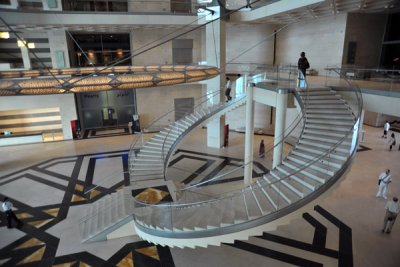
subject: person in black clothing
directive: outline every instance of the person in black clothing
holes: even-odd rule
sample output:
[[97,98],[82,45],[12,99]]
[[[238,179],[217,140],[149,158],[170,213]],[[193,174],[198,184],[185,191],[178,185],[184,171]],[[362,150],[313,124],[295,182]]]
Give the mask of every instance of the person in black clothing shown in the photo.
[[304,77],[305,80],[306,74],[306,69],[310,68],[309,62],[308,61],[306,57],[305,56],[305,52],[301,52],[300,57],[298,61],[298,68],[302,73]]
[[229,77],[226,77],[226,88],[225,90],[226,102],[230,101],[233,98],[230,96],[231,90],[231,82]]
[[13,208],[13,204],[10,201],[8,197],[5,197],[3,200],[2,207],[4,212],[5,212],[7,219],[7,226],[8,228],[12,228],[12,220],[13,220],[17,223],[17,227],[20,228],[23,224],[16,216],[13,211],[12,208]]

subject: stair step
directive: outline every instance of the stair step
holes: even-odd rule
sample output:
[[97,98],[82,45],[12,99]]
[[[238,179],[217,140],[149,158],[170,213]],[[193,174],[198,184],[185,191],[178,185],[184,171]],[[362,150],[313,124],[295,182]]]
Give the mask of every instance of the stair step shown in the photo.
[[225,226],[234,224],[235,211],[234,211],[232,198],[227,198],[227,204],[224,210],[222,215],[221,226]]
[[276,210],[276,209],[274,206],[268,199],[264,193],[261,189],[259,182],[258,180],[253,186],[253,193],[262,210],[263,215],[269,214],[270,213]]
[[319,157],[323,156],[320,154],[309,152],[304,150],[300,150],[296,148],[289,153],[300,157],[302,157],[308,160],[313,160],[317,158],[320,158],[318,161],[321,162],[328,162],[337,168],[339,168],[344,164],[345,160],[343,159],[340,160],[336,158],[330,156],[330,154],[321,158]]
[[[314,153],[318,155],[324,154],[328,151],[327,150],[316,146],[304,144],[297,144],[295,148],[295,150],[304,151],[311,153]],[[345,160],[347,159],[349,154],[344,152],[342,152],[335,150],[336,151],[331,151],[328,156],[339,160]]]
[[276,210],[284,207],[288,205],[288,202],[284,199],[282,197],[272,186],[272,185],[262,178],[257,181],[259,185],[261,188],[261,192],[263,192],[265,196],[266,196],[268,200],[275,209]]
[[344,105],[345,103],[345,101],[340,99],[308,99],[307,103],[307,107],[309,105],[319,105],[323,104],[334,105]]
[[271,177],[273,176],[269,174],[267,174],[262,177],[267,183],[271,184],[271,187],[289,204],[290,204],[296,201],[299,197],[296,195],[285,186],[283,185],[282,181],[277,181]]
[[152,138],[162,139],[161,140],[167,139],[171,140],[175,140],[184,132],[182,131],[177,131],[175,130],[167,131],[167,129],[165,129],[161,131],[156,135]]
[[339,125],[320,123],[310,123],[306,122],[306,124],[305,128],[315,129],[328,130],[341,131],[348,132],[353,130],[353,125],[349,126],[347,125]]
[[347,131],[330,130],[314,128],[307,126],[304,129],[304,133],[308,134],[321,135],[337,137],[341,137],[340,138],[345,136],[349,133],[351,132]]
[[334,144],[340,144],[338,143],[345,145],[351,145],[351,141],[352,136],[350,134],[349,137],[344,138],[344,136],[337,137],[320,134],[307,133],[303,133],[302,137],[301,138],[303,139],[307,139],[315,141],[321,141],[325,143]]
[[352,112],[346,107],[344,106],[339,107],[330,109],[324,108],[320,108],[310,107],[305,110],[306,114],[333,114],[353,116]]
[[313,162],[312,165],[310,160],[300,156],[292,154],[290,154],[287,158],[287,159],[302,165],[309,165],[309,167],[307,167],[322,173],[325,173],[331,176],[332,176],[337,172],[340,167],[339,168],[335,166],[329,162],[324,163],[318,162]]
[[332,153],[336,151],[345,153],[349,153],[350,149],[350,145],[342,144],[341,144],[338,146],[334,147],[333,144],[328,144],[324,142],[316,140],[303,139],[299,139],[299,144],[309,145],[319,147],[325,149],[325,150],[332,149],[331,153]]
[[303,181],[299,182],[296,178],[294,179],[290,177],[292,176],[288,176],[278,170],[274,170],[269,173],[271,176],[273,182],[279,180],[281,181],[283,185],[287,187],[290,190],[298,197],[302,198],[306,195],[310,193],[311,191],[309,187],[305,186],[305,184]]
[[354,124],[354,118],[348,114],[336,114],[332,112],[330,113],[306,113],[306,118],[309,119],[315,119],[334,120],[338,120],[342,121],[351,122]]
[[312,191],[314,191],[316,187],[316,183],[321,184],[321,182],[319,182],[305,175],[298,172],[297,173],[293,173],[293,169],[288,167],[283,164],[279,164],[274,171],[275,174],[279,174],[280,177],[287,177],[290,179],[294,180],[298,183]]
[[254,196],[251,189],[249,188],[245,189],[247,190],[243,190],[243,195],[246,208],[249,219],[252,219],[260,217],[262,214],[261,209]]
[[287,160],[283,161],[283,164],[289,168],[293,169],[292,173],[293,172],[298,172],[304,175],[321,183],[325,183],[325,181],[329,179],[332,176],[325,173],[312,169],[308,167],[304,168],[304,166],[298,163],[291,160],[285,159]]
[[235,213],[235,215],[234,219],[235,223],[238,223],[249,220],[248,219],[246,209],[244,202],[244,200],[242,194],[235,194],[233,198],[233,205]]
[[324,119],[308,118],[306,120],[306,125],[312,124],[315,125],[332,125],[343,126],[341,127],[346,126],[349,128],[355,125],[353,121],[343,121],[340,119],[335,120],[333,119],[328,120]]
[[315,109],[321,109],[332,110],[343,109],[348,110],[348,107],[342,103],[338,103],[334,104],[333,103],[329,104],[324,103],[318,104],[320,103],[305,103],[306,107],[306,111],[312,110]]

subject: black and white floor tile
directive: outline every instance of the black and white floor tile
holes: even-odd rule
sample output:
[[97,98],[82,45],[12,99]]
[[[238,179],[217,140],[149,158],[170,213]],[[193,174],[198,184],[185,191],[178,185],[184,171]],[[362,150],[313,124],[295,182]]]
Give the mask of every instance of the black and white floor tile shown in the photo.
[[[78,244],[80,240],[75,240],[77,247],[83,249],[65,248],[72,245],[62,239],[68,235],[68,225],[64,225],[67,217],[80,214],[82,208],[129,183],[128,164],[128,151],[113,151],[109,152],[64,157],[48,160],[0,178],[0,198],[10,197],[16,209],[16,215],[25,223],[21,229],[7,230],[4,217],[0,221],[0,266],[175,266],[174,259],[170,249],[158,246],[140,240],[120,244],[107,254],[97,254],[95,249],[90,249],[91,244]],[[270,262],[300,266],[325,266],[321,258],[328,258],[330,263],[334,262],[336,266],[352,267],[352,236],[350,228],[321,207],[317,206],[314,211],[332,225],[328,226],[308,213],[303,215],[303,219],[308,225],[310,242],[302,241],[287,237],[280,233],[265,233],[261,236],[251,238],[247,241],[237,241],[233,244],[226,244],[221,247],[235,249],[238,256],[246,258],[254,254],[261,255],[259,264]],[[170,164],[169,178],[178,173],[182,183],[189,184],[201,182],[227,171],[241,169],[243,163],[242,159],[213,155],[186,150],[178,150]],[[154,197],[154,203],[173,200],[166,186],[133,190],[131,196]],[[243,176],[233,171],[230,175],[219,180],[203,184],[204,188],[213,184],[226,184],[242,180]],[[335,248],[327,247],[327,235],[332,229],[338,244]],[[255,163],[253,176],[257,177],[267,170],[261,163]],[[208,248],[209,253],[217,248]],[[191,171],[186,168],[191,165]],[[226,265],[230,262],[227,258]]]

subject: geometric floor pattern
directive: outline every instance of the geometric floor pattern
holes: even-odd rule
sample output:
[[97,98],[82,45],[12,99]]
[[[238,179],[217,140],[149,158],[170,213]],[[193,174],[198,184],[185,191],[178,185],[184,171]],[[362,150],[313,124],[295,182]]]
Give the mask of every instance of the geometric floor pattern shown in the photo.
[[[170,248],[157,246],[144,241],[127,243],[109,258],[104,259],[86,251],[59,256],[55,256],[61,239],[45,231],[65,220],[71,207],[91,203],[129,183],[128,164],[128,151],[113,151],[113,152],[90,154],[56,158],[32,166],[0,178],[1,199],[6,196],[11,199],[16,209],[15,214],[25,223],[19,231],[19,237],[13,240],[6,239],[8,234],[3,214],[0,223],[0,266],[175,266]],[[338,266],[352,266],[352,240],[350,228],[321,207],[317,206],[316,210],[331,226],[327,227],[309,214],[304,214],[303,219],[315,229],[311,243],[300,241],[269,233],[243,241],[237,241],[233,244],[225,245],[245,253],[255,253],[267,258],[299,266],[323,266],[322,263],[299,256],[290,255],[287,250],[283,252],[253,241],[258,239],[274,243],[275,247],[281,245],[322,255],[332,258]],[[170,174],[179,173],[183,183],[201,182],[220,173],[240,167],[243,160],[239,159],[184,150],[178,150],[170,164]],[[153,187],[132,192],[133,196],[147,197],[158,196],[154,202],[171,200],[166,188]],[[334,224],[338,229],[338,244],[336,248],[327,248],[326,244],[328,231]],[[233,171],[231,175],[212,183],[228,183],[244,179]],[[252,176],[256,177],[268,170],[261,164],[255,163]],[[189,173],[183,168],[188,162],[192,166],[197,166],[196,170]],[[25,193],[20,195],[21,187]],[[210,185],[206,182],[203,186]]]

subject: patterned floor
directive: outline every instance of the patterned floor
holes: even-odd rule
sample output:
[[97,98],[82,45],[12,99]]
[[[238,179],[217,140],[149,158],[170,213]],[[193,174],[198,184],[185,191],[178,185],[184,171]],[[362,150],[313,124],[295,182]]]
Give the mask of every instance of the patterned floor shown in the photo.
[[[129,183],[128,167],[128,151],[113,151],[105,153],[80,155],[72,157],[55,158],[0,178],[1,198],[9,196],[17,210],[16,214],[25,224],[20,230],[14,229],[18,237],[14,240],[7,240],[6,236],[8,232],[5,226],[5,219],[1,219],[1,229],[2,237],[0,253],[0,266],[175,266],[169,249],[153,245],[143,241],[129,243],[123,246],[108,259],[104,259],[86,251],[59,256],[57,254],[61,238],[51,234],[51,229],[66,218],[71,207],[92,203],[106,195]],[[342,224],[330,214],[318,206],[318,210],[341,227],[346,240],[350,240],[350,247],[339,247],[338,251],[325,248],[326,228],[321,223],[305,213],[304,217],[315,229],[313,244],[309,244],[265,233],[261,238],[318,253],[340,260],[345,257],[346,266],[351,266],[351,231]],[[170,165],[171,169],[177,168],[181,171],[180,165],[187,165],[189,160],[191,166],[196,165],[193,161],[202,163],[197,169],[180,182],[186,183],[202,181],[230,168],[240,168],[241,159],[227,157],[184,150],[178,150]],[[308,265],[313,262],[265,248],[241,241],[229,246],[251,253],[256,253],[286,262],[302,266],[318,266],[320,265]],[[173,200],[165,186],[133,190],[131,195],[146,201],[150,201],[154,203]],[[242,176],[233,175],[217,183],[229,183],[243,180]],[[260,176],[266,169],[262,164],[256,163],[254,169],[254,176]],[[22,187],[26,194],[19,194]]]
[[[0,222],[0,266],[175,266],[179,267],[222,266],[344,266],[397,266],[399,253],[393,254],[396,249],[397,229],[395,224],[393,235],[383,235],[379,232],[384,203],[374,197],[376,185],[374,172],[370,182],[366,180],[364,170],[371,173],[370,167],[376,168],[377,161],[369,160],[369,165],[365,165],[365,160],[376,154],[388,161],[384,164],[391,167],[396,175],[396,166],[387,160],[396,160],[397,152],[387,152],[385,140],[376,138],[382,134],[378,130],[374,136],[367,136],[366,141],[360,149],[355,163],[349,179],[332,197],[299,219],[274,231],[242,241],[216,247],[189,249],[166,248],[150,244],[135,237],[117,239],[81,245],[77,224],[87,206],[121,187],[129,182],[127,155],[127,150],[112,151],[53,158],[0,177],[0,197],[9,196],[16,209],[15,213],[25,223],[21,229],[7,229],[3,215]],[[219,154],[205,153],[182,147],[176,153],[170,165],[169,178],[179,173],[183,183],[187,184],[199,182],[218,174],[237,168],[241,165],[242,159]],[[132,190],[132,195],[154,203],[170,201],[171,195],[167,187],[151,187]],[[358,190],[357,197],[350,198],[352,202],[348,202],[348,195],[359,182],[351,182],[359,178],[365,180],[362,188],[369,191]],[[243,178],[233,171],[232,174],[219,182],[221,186],[237,182]],[[253,176],[258,176],[267,169],[260,163],[255,163]],[[379,257],[382,253],[373,248],[376,246],[384,246],[391,257]],[[394,180],[390,194],[395,194],[398,182]],[[378,214],[375,219],[364,219],[367,214]],[[363,211],[365,205],[369,206],[369,210]],[[203,187],[208,187],[211,183],[205,183]],[[358,222],[356,217],[364,218]],[[375,143],[368,142],[373,138]]]

